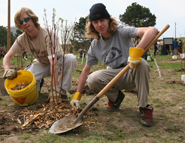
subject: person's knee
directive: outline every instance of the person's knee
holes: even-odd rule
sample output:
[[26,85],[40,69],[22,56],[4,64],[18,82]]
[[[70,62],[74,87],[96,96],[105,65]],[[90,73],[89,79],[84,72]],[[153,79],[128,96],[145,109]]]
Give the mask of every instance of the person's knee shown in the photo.
[[86,81],[88,86],[89,86],[90,89],[93,89],[97,79],[95,79],[97,78],[93,76],[93,74],[91,74],[90,76],[89,74],[87,81]]
[[142,71],[150,71],[150,69],[149,65],[146,60],[142,59],[141,62],[137,67],[138,69],[142,69]]
[[68,63],[69,61],[72,65],[76,66],[77,63],[76,56],[72,54],[67,54],[68,58]]
[[90,89],[92,89],[96,90],[97,88],[98,85],[99,87],[100,82],[104,82],[100,80],[102,79],[99,78],[99,74],[97,77],[97,72],[90,74],[88,77],[87,81],[86,81]]

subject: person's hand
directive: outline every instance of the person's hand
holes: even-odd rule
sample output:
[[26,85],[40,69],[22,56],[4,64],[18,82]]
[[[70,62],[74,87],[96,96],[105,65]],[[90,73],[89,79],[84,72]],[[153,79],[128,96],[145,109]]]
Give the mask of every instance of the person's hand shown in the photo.
[[130,69],[132,69],[138,65],[139,63],[140,65],[141,59],[142,61],[141,57],[144,53],[144,49],[138,48],[132,48],[132,46],[129,50],[129,54],[128,61]]
[[17,71],[14,69],[8,69],[4,72],[3,76],[6,80],[6,78],[12,80],[17,77]]
[[82,96],[83,95],[79,92],[76,92],[73,97],[70,103],[72,107],[80,107],[80,100]]

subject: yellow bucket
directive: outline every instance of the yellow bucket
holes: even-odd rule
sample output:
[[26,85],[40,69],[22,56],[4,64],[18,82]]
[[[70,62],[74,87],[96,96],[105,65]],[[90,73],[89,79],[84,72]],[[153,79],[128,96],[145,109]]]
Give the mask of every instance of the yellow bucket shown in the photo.
[[[17,105],[24,106],[30,105],[32,104],[37,100],[38,96],[38,91],[36,87],[36,81],[34,76],[30,71],[24,70],[19,70],[21,71],[17,71],[17,78],[16,78],[12,80],[6,79],[5,82],[5,87],[8,93],[12,98],[15,104],[16,103]],[[18,85],[22,83],[22,82],[26,84],[30,83],[29,85],[24,88],[20,90],[12,90],[11,88],[15,87],[18,83]]]

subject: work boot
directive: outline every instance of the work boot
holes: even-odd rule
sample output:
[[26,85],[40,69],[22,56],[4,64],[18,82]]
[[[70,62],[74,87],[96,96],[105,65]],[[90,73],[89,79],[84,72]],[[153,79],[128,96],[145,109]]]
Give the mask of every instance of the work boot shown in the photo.
[[40,86],[40,91],[44,83],[44,79],[41,79]]
[[125,94],[124,94],[120,91],[119,90],[118,96],[115,102],[113,102],[109,99],[107,110],[107,111],[111,111],[110,112],[119,110],[119,108],[125,96]]
[[62,89],[61,94],[61,96],[62,102],[69,103],[71,102],[69,101],[65,90]]
[[41,79],[40,85],[40,89],[39,94],[41,93],[41,89],[44,83],[44,79]]
[[151,127],[149,126],[153,126],[153,116],[152,118],[153,111],[153,107],[152,106],[148,104],[147,106],[143,108],[141,107],[139,108],[140,112],[140,121],[142,124]]
[[44,83],[44,79],[41,79],[40,83],[40,87],[39,94],[41,93],[41,89]]

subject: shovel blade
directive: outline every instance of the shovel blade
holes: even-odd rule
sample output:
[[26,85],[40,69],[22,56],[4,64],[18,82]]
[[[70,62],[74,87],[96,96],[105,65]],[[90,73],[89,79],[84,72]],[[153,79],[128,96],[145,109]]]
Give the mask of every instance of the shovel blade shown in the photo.
[[2,96],[3,94],[4,96],[9,94],[7,92],[4,85],[5,79],[4,78],[0,78],[0,91],[2,94]]
[[74,124],[75,119],[76,121],[76,116],[73,114],[72,114],[68,116],[56,121],[51,127],[49,130],[50,133],[59,134],[64,133],[71,130],[76,128],[82,125],[83,123],[84,122],[80,121]]

